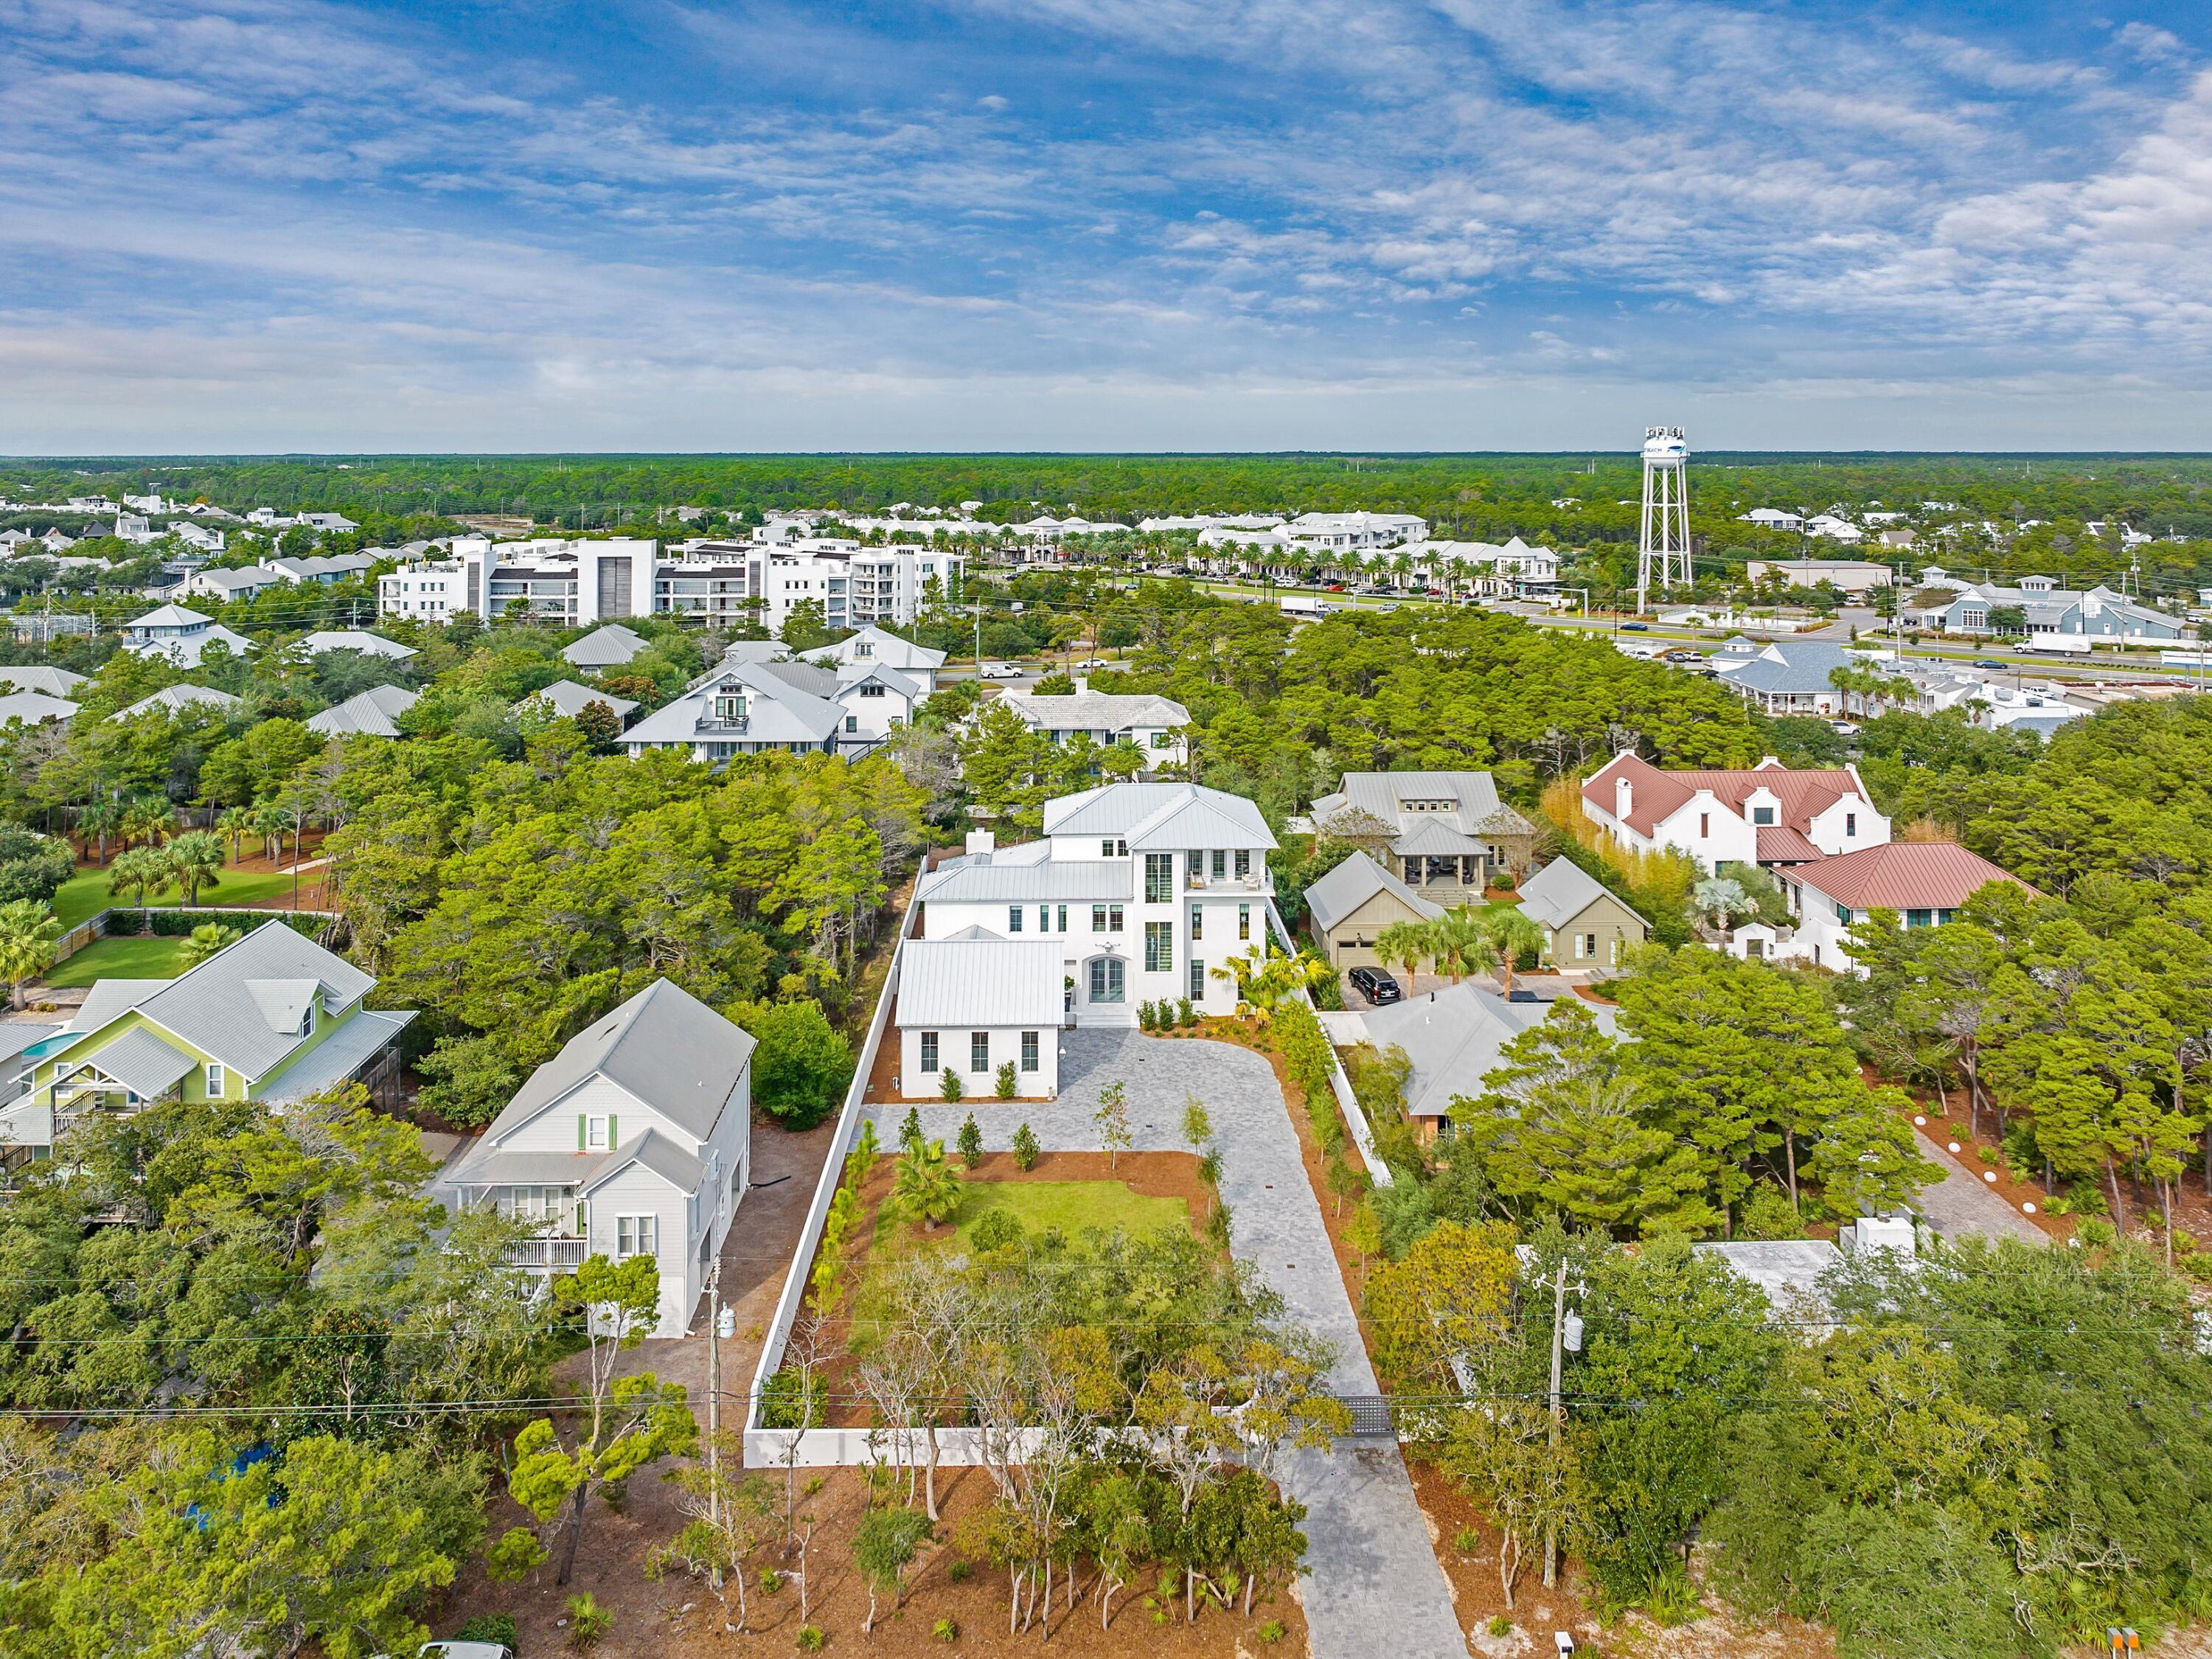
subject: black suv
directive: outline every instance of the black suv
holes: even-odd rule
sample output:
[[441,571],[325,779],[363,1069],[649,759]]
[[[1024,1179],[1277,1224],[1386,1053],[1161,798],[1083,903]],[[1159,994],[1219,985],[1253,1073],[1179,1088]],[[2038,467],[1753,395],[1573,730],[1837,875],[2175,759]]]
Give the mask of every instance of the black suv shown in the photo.
[[1363,966],[1351,969],[1346,976],[1352,986],[1375,1005],[1381,1006],[1401,1001],[1403,994],[1393,975],[1382,969]]

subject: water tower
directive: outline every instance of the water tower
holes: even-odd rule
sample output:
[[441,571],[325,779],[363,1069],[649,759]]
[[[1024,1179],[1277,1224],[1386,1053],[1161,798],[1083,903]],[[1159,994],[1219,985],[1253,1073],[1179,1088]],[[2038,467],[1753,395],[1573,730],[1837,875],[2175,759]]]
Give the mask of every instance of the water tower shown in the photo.
[[1646,428],[1642,452],[1643,481],[1639,540],[1638,611],[1645,611],[1655,574],[1662,593],[1671,592],[1678,581],[1686,590],[1692,582],[1686,491],[1687,444],[1681,427],[1652,426]]

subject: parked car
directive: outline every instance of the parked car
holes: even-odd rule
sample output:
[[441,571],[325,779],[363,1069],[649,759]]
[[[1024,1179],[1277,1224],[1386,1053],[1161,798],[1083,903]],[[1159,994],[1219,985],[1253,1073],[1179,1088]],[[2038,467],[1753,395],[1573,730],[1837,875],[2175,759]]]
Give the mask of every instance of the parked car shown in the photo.
[[1073,665],[1074,667],[1088,672],[1105,669],[1110,665],[1105,659],[1094,657],[1084,659]]
[[1515,1003],[1537,1003],[1553,1000],[1535,989],[1522,986],[1515,988],[1507,994],[1506,1000]]
[[1394,976],[1385,969],[1362,966],[1351,969],[1346,977],[1352,987],[1377,1006],[1403,1000],[1403,994]]
[[1838,720],[1830,721],[1831,730],[1839,736],[1848,738],[1858,735],[1861,728],[1856,724],[1850,721]]
[[998,662],[986,663],[980,671],[981,678],[993,681],[1013,681],[1021,678],[1023,671],[1017,665]]

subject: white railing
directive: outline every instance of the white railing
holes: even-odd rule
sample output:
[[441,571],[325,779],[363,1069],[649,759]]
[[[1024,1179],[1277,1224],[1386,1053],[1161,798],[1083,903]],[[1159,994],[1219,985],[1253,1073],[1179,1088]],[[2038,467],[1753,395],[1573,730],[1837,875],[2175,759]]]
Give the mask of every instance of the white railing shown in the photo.
[[[749,1392],[744,1433],[748,1467],[765,1467],[787,1458],[792,1431],[767,1431],[760,1425],[761,1402],[767,1383],[778,1370],[806,1291],[809,1275],[842,1172],[842,1163],[864,1115],[870,1078],[894,1005],[903,961],[904,946],[912,927],[923,871],[917,870],[908,907],[900,920],[897,941],[840,1115]],[[840,1434],[844,1431],[808,1431],[807,1434]],[[824,1457],[805,1461],[842,1461]]]
[[506,1247],[504,1257],[507,1265],[520,1267],[550,1269],[578,1267],[585,1259],[587,1242],[584,1237],[550,1237],[519,1241]]

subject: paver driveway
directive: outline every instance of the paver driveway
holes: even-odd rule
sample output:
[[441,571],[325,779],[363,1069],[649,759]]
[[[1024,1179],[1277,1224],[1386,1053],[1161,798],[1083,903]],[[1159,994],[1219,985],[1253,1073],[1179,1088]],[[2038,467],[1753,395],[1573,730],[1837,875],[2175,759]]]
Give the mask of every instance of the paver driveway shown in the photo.
[[[1292,1316],[1336,1345],[1331,1389],[1342,1395],[1372,1395],[1377,1389],[1273,1071],[1261,1056],[1231,1044],[1091,1028],[1060,1032],[1061,1098],[1051,1103],[1003,1104],[987,1099],[918,1106],[925,1133],[950,1142],[971,1109],[990,1151],[1009,1150],[1014,1129],[1025,1120],[1048,1151],[1103,1152],[1093,1117],[1104,1085],[1124,1081],[1134,1151],[1185,1151],[1179,1127],[1187,1096],[1205,1103],[1224,1151],[1223,1196],[1233,1212],[1233,1246],[1283,1297]],[[1313,1651],[1323,1659],[1389,1650],[1394,1659],[1464,1659],[1468,1650],[1399,1449],[1389,1440],[1364,1440],[1288,1455],[1282,1465],[1285,1488],[1306,1506],[1311,1576],[1302,1585]],[[884,1102],[871,1108],[887,1141],[905,1114],[905,1103]]]

